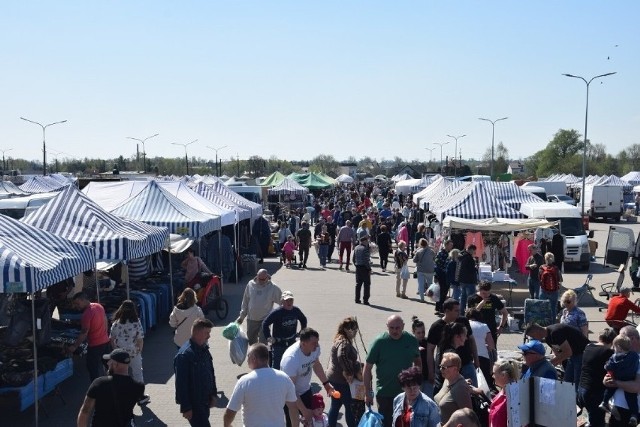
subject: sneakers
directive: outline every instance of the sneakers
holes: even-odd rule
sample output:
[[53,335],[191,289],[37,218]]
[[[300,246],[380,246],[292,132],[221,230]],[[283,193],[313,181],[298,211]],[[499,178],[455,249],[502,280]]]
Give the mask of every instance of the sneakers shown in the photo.
[[146,404],[150,403],[150,396],[145,394],[142,399],[141,399],[137,402],[139,406],[148,405]]
[[628,426],[634,426],[634,427],[638,425],[638,421],[636,417],[635,416],[631,416],[629,420]]
[[401,298],[404,299],[408,299],[407,295],[403,293],[402,295],[401,293]]
[[403,297],[402,296],[400,293],[396,293],[396,297],[399,298]]
[[597,407],[600,409],[606,412],[610,412],[610,408],[608,404],[604,402],[603,402]]

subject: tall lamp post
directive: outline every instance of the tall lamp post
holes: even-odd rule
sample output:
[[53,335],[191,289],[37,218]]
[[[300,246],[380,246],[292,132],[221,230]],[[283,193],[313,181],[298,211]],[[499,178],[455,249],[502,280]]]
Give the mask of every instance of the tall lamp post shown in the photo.
[[564,76],[574,78],[581,79],[586,85],[586,102],[585,117],[583,149],[582,170],[582,179],[581,200],[582,214],[585,215],[585,200],[584,196],[585,192],[586,176],[586,163],[587,143],[588,117],[589,95],[589,87],[591,82],[596,79],[616,74],[616,72],[611,72],[592,77],[589,81],[582,77],[570,74],[563,74]]
[[221,169],[218,164],[218,151],[224,148],[225,148],[229,147],[226,145],[225,146],[217,147],[217,148],[209,146],[206,147],[208,148],[215,151],[216,155],[216,176],[220,177]]
[[131,137],[126,137],[126,139],[129,139],[137,141],[143,144],[143,172],[146,172],[146,152],[145,143],[146,141],[159,135],[158,133],[153,135],[146,138],[142,139]]
[[172,145],[179,145],[184,147],[185,153],[186,173],[186,175],[189,175],[189,167],[187,151],[187,146],[192,144],[198,141],[197,139],[185,144],[179,143],[172,143]]
[[462,138],[466,136],[466,134],[460,136],[456,136],[448,135],[446,136],[452,138],[455,140],[454,162],[454,176],[457,176],[457,165],[456,158],[458,151],[457,146],[458,142],[458,139]]
[[43,176],[46,176],[46,143],[45,132],[47,127],[67,122],[67,120],[60,121],[51,123],[44,125],[38,122],[22,117],[19,118],[23,120],[37,125],[41,127],[42,128],[43,136]]
[[438,145],[440,146],[440,150],[441,154],[440,159],[440,165],[441,167],[440,172],[442,175],[443,171],[443,150],[442,152],[443,145],[446,145],[450,143],[450,141],[449,141],[441,143],[435,142],[432,144]]
[[5,150],[0,149],[0,150],[2,153],[3,171],[3,175],[2,180],[4,180],[4,175],[6,175],[6,170],[5,153],[14,149],[12,148],[8,148],[10,149],[3,149]]
[[490,176],[492,181],[494,177],[494,144],[495,128],[495,124],[499,121],[508,119],[508,117],[505,117],[494,120],[493,121],[485,118],[479,118],[479,120],[481,120],[489,122],[492,124],[492,133],[491,154]]

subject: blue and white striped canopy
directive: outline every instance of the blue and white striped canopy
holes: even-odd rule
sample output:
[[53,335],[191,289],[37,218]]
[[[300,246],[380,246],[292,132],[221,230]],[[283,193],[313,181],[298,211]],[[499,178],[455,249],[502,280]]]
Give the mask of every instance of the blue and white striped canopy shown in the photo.
[[252,211],[245,207],[236,204],[213,189],[213,187],[202,182],[200,182],[192,189],[198,194],[211,202],[217,206],[234,211],[236,223],[243,220],[251,218]]
[[523,190],[514,183],[508,182],[478,181],[477,184],[500,201],[510,207],[516,210],[519,210],[522,203],[543,203],[545,201],[536,196]]
[[18,187],[25,192],[34,193],[43,193],[56,191],[60,190],[69,185],[73,185],[69,182],[63,183],[56,179],[49,176],[34,176],[30,178],[24,183]]
[[183,181],[157,181],[158,185],[174,196],[181,200],[191,207],[199,211],[215,216],[220,217],[221,222],[221,226],[232,225],[236,223],[236,215],[233,209],[221,206],[206,198],[187,186]]
[[248,200],[231,190],[225,185],[219,181],[211,185],[212,189],[236,205],[250,210],[252,220],[254,220],[262,215],[262,207],[260,204],[252,202]]
[[72,242],[35,227],[23,223],[6,216],[0,214],[0,264],[2,268],[2,276],[0,280],[0,292],[6,293],[13,292],[35,292],[87,270],[94,268],[95,264],[94,252],[92,248]]
[[166,227],[157,227],[137,221],[123,219],[107,212],[73,186],[69,186],[61,192],[46,205],[21,220],[25,223],[40,228],[58,236],[68,239],[74,242],[94,247],[96,258],[100,260],[128,260],[143,257],[160,251],[165,245],[169,233]]
[[446,204],[434,207],[430,207],[432,212],[437,213],[441,221],[446,216],[452,216],[469,219],[482,219],[495,217],[504,218],[524,218],[524,215],[503,203],[479,184],[481,182],[473,182],[471,186],[462,187],[464,190],[457,193],[450,198]]
[[[291,178],[285,177],[282,182],[278,185],[268,190],[268,195],[302,195],[306,194],[310,191],[301,185]],[[353,178],[349,177],[350,178],[353,183]]]
[[17,196],[25,196],[29,194],[28,192],[22,190],[16,186],[13,182],[7,181],[0,181],[0,195]]
[[220,217],[214,217],[196,210],[192,208],[162,188],[154,181],[149,181],[148,185],[138,194],[114,209],[111,213],[121,217],[140,221],[156,226],[167,227],[171,233],[185,236],[198,238],[220,229]]

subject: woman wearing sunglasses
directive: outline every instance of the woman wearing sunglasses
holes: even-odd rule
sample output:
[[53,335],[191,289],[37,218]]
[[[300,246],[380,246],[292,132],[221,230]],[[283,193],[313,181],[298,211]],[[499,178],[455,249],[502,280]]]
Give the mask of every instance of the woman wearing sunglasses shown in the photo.
[[440,409],[441,421],[444,426],[452,415],[456,410],[463,408],[472,408],[471,394],[471,390],[464,378],[460,373],[461,363],[461,358],[455,353],[447,352],[443,354],[440,364],[438,367],[444,379],[443,387],[434,398]]
[[560,323],[571,325],[582,331],[587,338],[589,333],[588,321],[585,312],[577,306],[577,294],[572,290],[568,290],[562,294],[561,300],[563,308]]

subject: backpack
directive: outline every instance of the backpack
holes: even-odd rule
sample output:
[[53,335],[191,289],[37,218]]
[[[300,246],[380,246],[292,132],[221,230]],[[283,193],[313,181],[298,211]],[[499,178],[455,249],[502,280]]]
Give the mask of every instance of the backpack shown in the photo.
[[555,266],[544,265],[540,267],[541,272],[540,275],[540,281],[541,289],[547,292],[555,292],[559,289],[558,276]]

